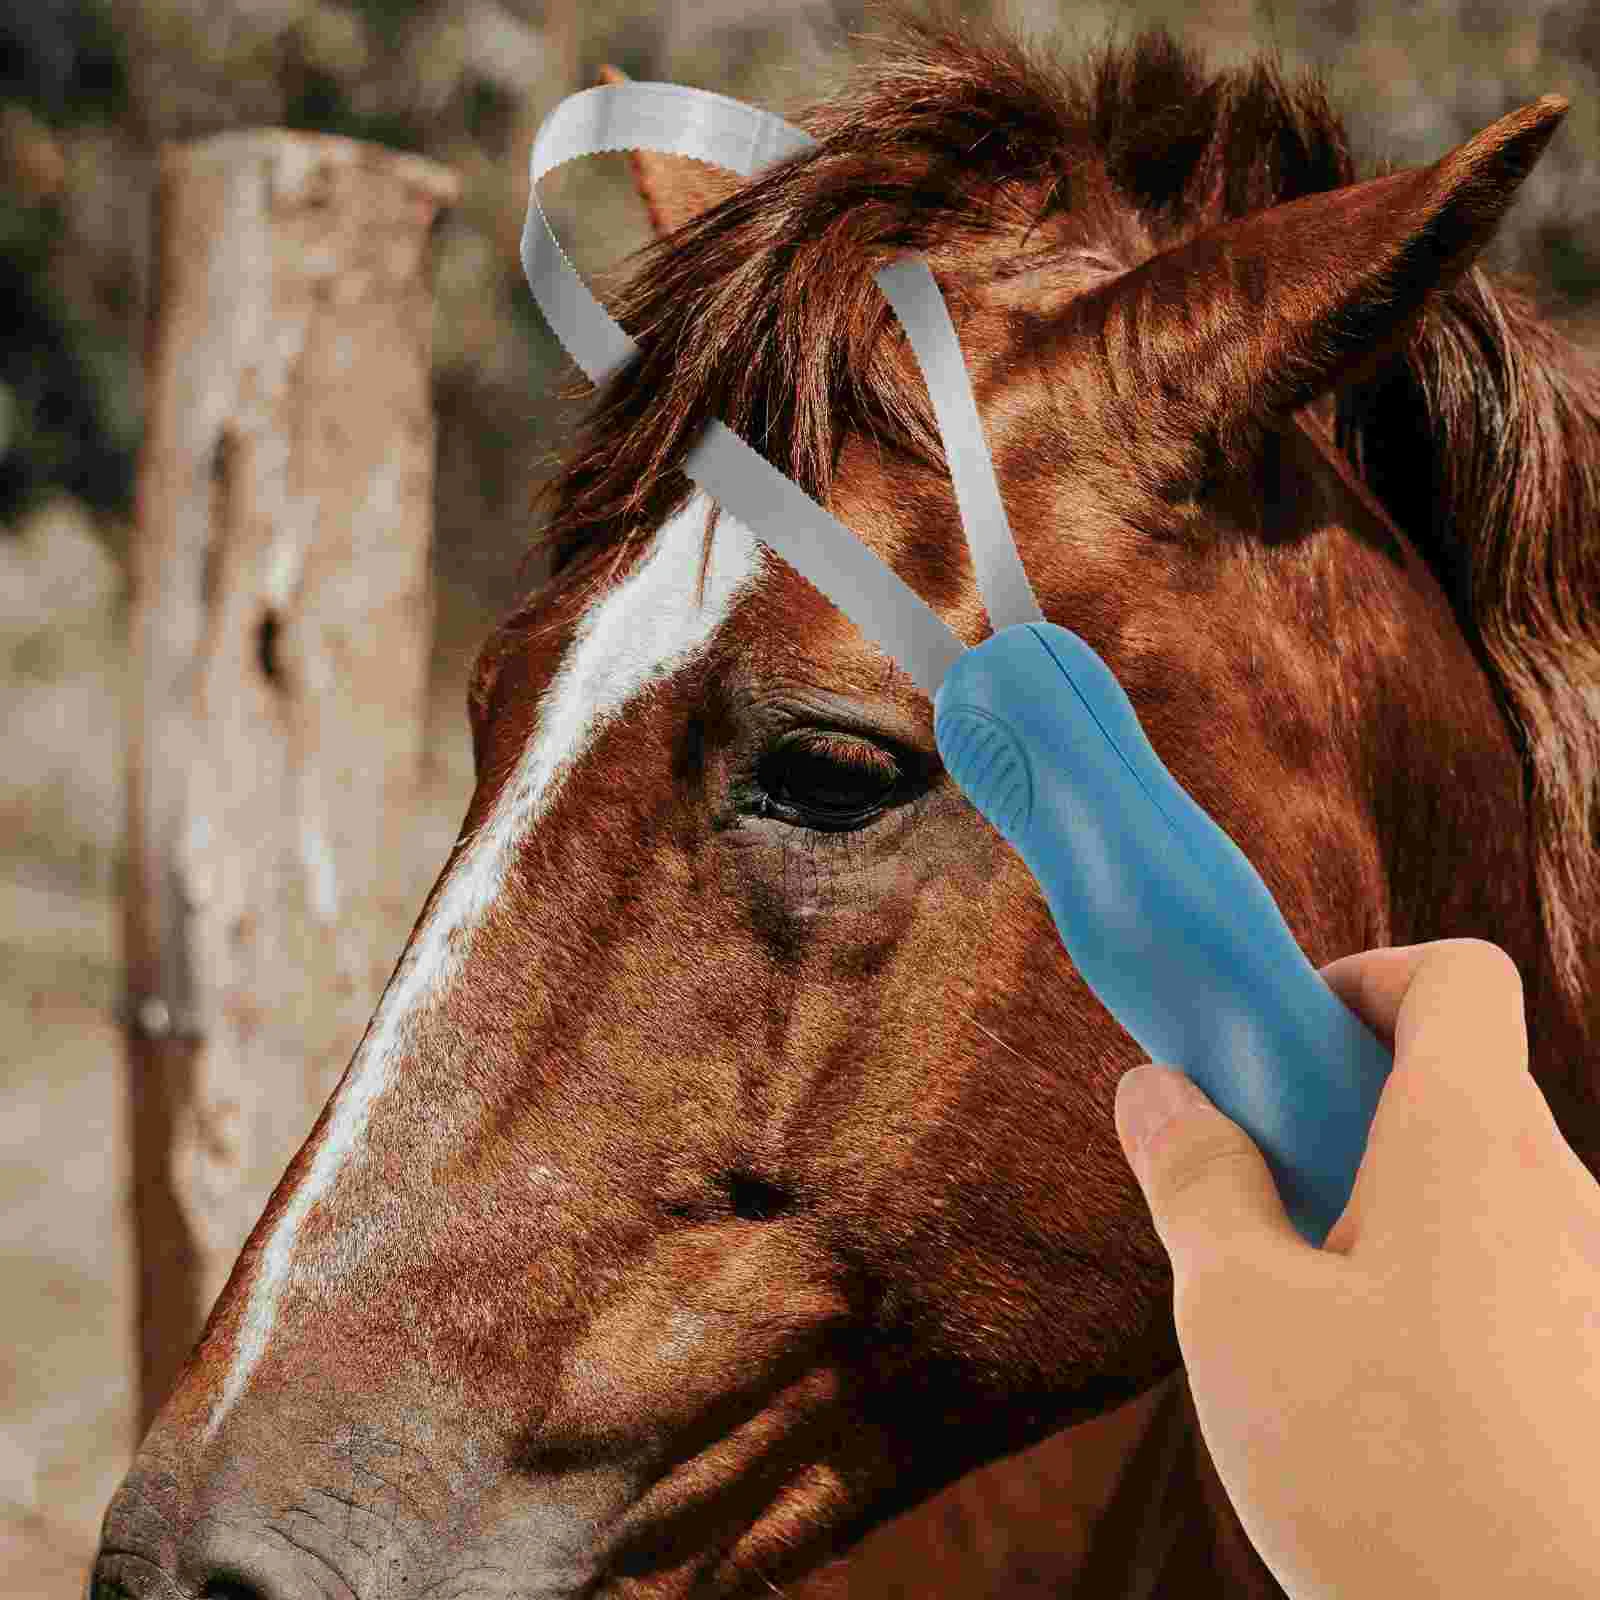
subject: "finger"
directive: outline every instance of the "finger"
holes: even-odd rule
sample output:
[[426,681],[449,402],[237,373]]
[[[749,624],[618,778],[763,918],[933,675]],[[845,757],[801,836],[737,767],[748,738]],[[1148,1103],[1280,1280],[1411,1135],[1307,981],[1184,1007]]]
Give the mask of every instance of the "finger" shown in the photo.
[[1432,942],[1404,946],[1382,947],[1344,956],[1318,969],[1323,978],[1345,1004],[1366,1022],[1392,1053],[1394,1044],[1394,1031],[1401,1001]]
[[1328,1239],[1329,1249],[1360,1234],[1363,1216],[1392,1204],[1414,1213],[1427,1195],[1446,1207],[1451,1203],[1437,1185],[1446,1178],[1448,1193],[1480,1181],[1486,1143],[1507,1135],[1529,1111],[1528,1055],[1521,980],[1513,961],[1496,946],[1478,939],[1452,939],[1405,947],[1389,947],[1345,957],[1321,969],[1324,979],[1394,1052],[1394,1069],[1382,1093],[1350,1208]]
[[1528,1062],[1522,981],[1514,962],[1500,947],[1480,939],[1456,938],[1408,946],[1379,948],[1342,957],[1318,970],[1326,982],[1398,1055],[1436,1061],[1454,1051],[1472,1058],[1488,1052],[1510,1064],[1513,1073],[1526,1070]]
[[[1184,1073],[1151,1062],[1129,1072],[1119,1081],[1114,1112],[1118,1131],[1179,1281],[1187,1282],[1221,1260],[1236,1259],[1248,1251],[1306,1248],[1287,1216],[1264,1156],[1243,1129],[1218,1109]],[[1153,1133],[1137,1134],[1138,1117],[1131,1108],[1155,1084],[1166,1084],[1178,1109]]]
[[1529,1065],[1522,981],[1513,960],[1495,944],[1475,939],[1452,939],[1426,946],[1402,998],[1395,1024],[1394,1045],[1397,1067],[1403,1064],[1408,1077],[1427,1078],[1430,1088],[1464,1092],[1472,1101],[1508,1103],[1513,1091],[1520,1100]]

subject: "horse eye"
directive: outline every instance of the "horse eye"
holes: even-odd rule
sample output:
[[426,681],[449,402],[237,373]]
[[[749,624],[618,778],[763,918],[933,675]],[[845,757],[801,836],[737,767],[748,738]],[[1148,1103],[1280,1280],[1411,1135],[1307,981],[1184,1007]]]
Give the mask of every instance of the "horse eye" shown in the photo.
[[835,735],[811,733],[785,744],[765,760],[760,769],[760,785],[777,805],[837,823],[861,817],[885,801],[901,780],[899,766],[888,752],[868,741]]

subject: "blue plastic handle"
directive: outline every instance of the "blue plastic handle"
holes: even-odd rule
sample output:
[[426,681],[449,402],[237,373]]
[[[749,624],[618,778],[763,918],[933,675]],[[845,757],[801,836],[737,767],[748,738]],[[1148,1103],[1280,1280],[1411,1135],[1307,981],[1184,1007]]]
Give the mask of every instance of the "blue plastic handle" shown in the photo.
[[1241,850],[1171,775],[1149,743],[1127,696],[1098,655],[1078,635],[1048,622],[1010,625],[955,660],[935,695],[935,738],[947,772],[1022,858],[1043,890],[1064,947],[1094,993],[1149,1057],[1181,1069],[1258,1144],[1268,1162],[1286,1211],[1302,1236],[1319,1249],[1350,1196],[1393,1057],[1327,985],[1298,946],[1271,894]]

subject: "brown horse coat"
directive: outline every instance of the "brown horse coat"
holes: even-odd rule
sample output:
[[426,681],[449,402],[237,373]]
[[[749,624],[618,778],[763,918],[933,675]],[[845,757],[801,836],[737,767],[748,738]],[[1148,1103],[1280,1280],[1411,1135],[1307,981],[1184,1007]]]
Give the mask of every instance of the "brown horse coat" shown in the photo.
[[[1470,934],[1501,943],[1524,973],[1533,1071],[1576,1151],[1595,1168],[1595,796],[1600,787],[1600,387],[1526,299],[1471,266],[1562,114],[1551,100],[1505,117],[1431,167],[1356,182],[1340,126],[1315,84],[1286,85],[1265,65],[1211,77],[1160,33],[1069,72],[972,25],[905,21],[842,93],[796,117],[820,147],[738,189],[640,166],[660,238],[614,307],[644,352],[603,394],[552,488],[552,579],[485,647],[470,697],[479,785],[454,850],[352,1066],[268,1206],[104,1525],[101,1594],[760,1595],[919,1505],[822,1584],[864,1593],[1276,1594],[1211,1473],[1179,1373],[1168,1266],[1111,1128],[1114,1084],[1138,1054],[1065,960],[1037,886],[939,769],[928,703],[829,604],[733,525],[713,526],[675,465],[705,419],[718,415],[851,525],[972,644],[984,627],[925,391],[871,276],[888,254],[922,249],[951,303],[1018,545],[1047,615],[1078,630],[1118,673],[1163,761],[1252,857],[1314,963],[1374,945]],[[996,1507],[1001,1537],[959,1531],[970,1506]]]

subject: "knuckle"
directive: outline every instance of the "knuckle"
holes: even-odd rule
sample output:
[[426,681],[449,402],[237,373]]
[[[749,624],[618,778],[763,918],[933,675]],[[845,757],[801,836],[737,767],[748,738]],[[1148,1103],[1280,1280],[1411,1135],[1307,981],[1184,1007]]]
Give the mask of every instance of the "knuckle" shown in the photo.
[[1219,1178],[1232,1176],[1242,1169],[1250,1170],[1259,1158],[1254,1150],[1243,1145],[1230,1130],[1219,1129],[1168,1153],[1162,1165],[1163,1188],[1169,1197],[1176,1199]]
[[1514,983],[1520,993],[1522,983],[1521,974],[1514,960],[1504,948],[1489,940],[1473,937],[1444,941],[1449,947],[1449,960],[1470,964],[1487,979]]

